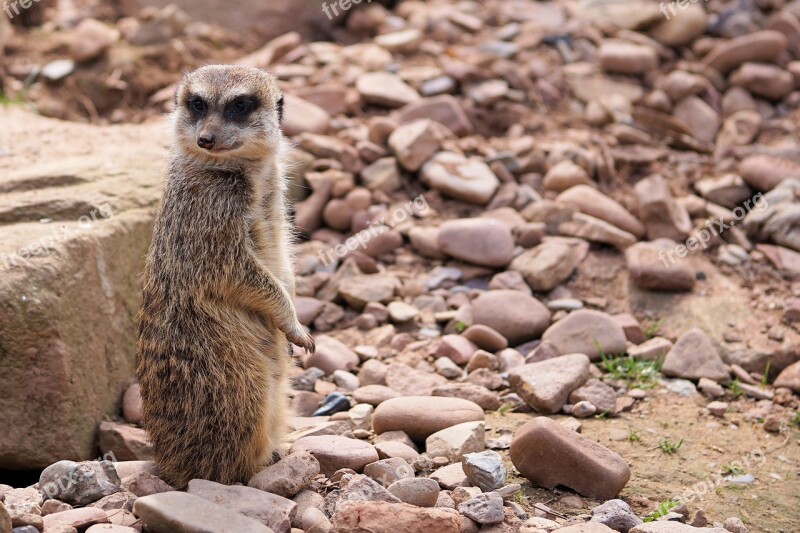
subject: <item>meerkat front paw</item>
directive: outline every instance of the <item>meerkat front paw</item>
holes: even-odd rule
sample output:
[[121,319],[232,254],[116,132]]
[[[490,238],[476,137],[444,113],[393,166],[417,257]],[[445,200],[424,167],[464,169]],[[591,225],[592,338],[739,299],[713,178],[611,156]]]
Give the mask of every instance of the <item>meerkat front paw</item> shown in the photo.
[[315,342],[311,334],[309,333],[298,323],[295,327],[294,330],[286,335],[288,340],[294,344],[303,348],[309,353],[311,354],[315,353]]

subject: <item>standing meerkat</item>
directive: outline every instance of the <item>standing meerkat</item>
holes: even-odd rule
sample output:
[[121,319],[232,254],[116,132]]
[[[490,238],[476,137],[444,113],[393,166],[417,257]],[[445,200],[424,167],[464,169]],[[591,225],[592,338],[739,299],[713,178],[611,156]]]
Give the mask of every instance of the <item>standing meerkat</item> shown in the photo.
[[280,130],[284,99],[272,76],[257,69],[239,66],[205,66],[185,76],[176,91],[176,108],[172,115],[175,139],[170,151],[169,172],[144,272],[143,302],[139,319],[138,374],[143,402],[143,424],[151,439],[159,474],[169,483],[182,489],[195,477],[227,484],[247,480],[270,460],[283,435],[288,408],[289,340],[313,353],[315,344],[298,320],[293,303],[294,277],[290,250],[292,233],[287,211],[287,180],[284,170],[284,139]]

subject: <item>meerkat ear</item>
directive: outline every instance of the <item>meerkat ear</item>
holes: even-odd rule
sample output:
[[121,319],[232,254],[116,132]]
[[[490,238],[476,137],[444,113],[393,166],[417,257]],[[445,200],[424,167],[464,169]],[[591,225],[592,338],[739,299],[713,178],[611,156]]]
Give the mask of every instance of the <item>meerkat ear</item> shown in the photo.
[[283,122],[282,121],[284,113],[284,96],[281,96],[277,102],[276,107],[277,112],[279,124]]

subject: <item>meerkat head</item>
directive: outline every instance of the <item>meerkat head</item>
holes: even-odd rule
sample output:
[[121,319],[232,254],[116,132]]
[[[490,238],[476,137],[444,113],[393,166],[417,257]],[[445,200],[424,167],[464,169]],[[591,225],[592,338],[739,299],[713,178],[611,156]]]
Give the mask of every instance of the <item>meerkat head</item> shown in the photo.
[[277,152],[281,145],[281,135],[280,124],[283,112],[283,97],[272,75],[256,68],[230,65],[213,65],[203,67],[185,75],[176,92],[176,106],[173,116],[177,142],[181,149],[196,156],[216,160],[234,159],[247,160],[260,160]]

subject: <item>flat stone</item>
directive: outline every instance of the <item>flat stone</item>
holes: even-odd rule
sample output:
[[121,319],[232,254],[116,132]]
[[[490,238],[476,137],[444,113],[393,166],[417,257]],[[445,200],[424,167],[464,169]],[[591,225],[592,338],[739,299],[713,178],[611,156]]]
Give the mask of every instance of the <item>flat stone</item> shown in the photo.
[[188,533],[271,533],[273,530],[256,520],[244,516],[235,511],[188,493],[175,491],[138,498],[134,506],[134,514],[141,518],[143,525],[155,533],[174,533],[178,531]]
[[662,359],[673,348],[673,343],[667,339],[662,337],[654,337],[639,345],[627,348],[628,354],[635,359],[643,360]]
[[729,529],[713,527],[694,527],[690,525],[674,521],[652,521],[654,522],[644,523],[629,530],[629,533],[731,533]]
[[596,407],[598,412],[612,414],[615,412],[616,402],[616,394],[613,388],[605,383],[597,379],[590,379],[583,385],[572,392],[569,396],[569,402],[573,404],[583,401],[587,401],[591,403]]
[[591,522],[596,522],[605,525],[615,531],[627,531],[636,526],[643,523],[641,519],[633,512],[628,504],[622,500],[618,499],[612,499],[592,509],[592,515]]
[[306,359],[304,367],[308,369],[313,367],[318,368],[324,371],[326,375],[331,374],[338,370],[342,370],[349,371],[357,367],[360,361],[358,355],[343,343],[336,339],[327,335],[315,335],[316,352]]
[[713,108],[700,98],[694,95],[689,95],[680,100],[675,106],[673,110],[673,116],[680,120],[687,125],[691,133],[694,138],[706,143],[712,143],[715,139],[721,123],[720,117]]
[[363,310],[368,303],[374,302],[387,303],[392,300],[396,292],[400,286],[400,282],[395,276],[384,274],[365,274],[350,277],[343,279],[339,282],[338,290],[342,297],[349,305],[357,310]]
[[601,43],[598,53],[599,62],[602,69],[608,72],[627,74],[641,74],[656,69],[658,65],[658,55],[655,49],[651,47],[621,40],[607,39]]
[[442,375],[413,368],[401,363],[391,363],[388,367],[386,377],[386,384],[401,396],[420,396],[429,395],[434,388],[448,382]]
[[[679,47],[688,45],[705,32],[708,22],[708,15],[702,5],[691,4],[677,6],[680,11],[648,29],[648,34],[654,39],[665,46],[674,47]],[[675,7],[670,4],[669,9]]]
[[504,336],[512,346],[514,346],[539,337],[550,322],[550,311],[540,302],[530,295],[520,291],[510,290],[493,290],[484,292],[473,301],[473,323],[486,325]]
[[441,124],[446,127],[457,136],[463,136],[472,133],[473,127],[457,99],[450,95],[440,95],[411,103],[398,111],[397,118],[399,122],[404,123],[423,118],[428,118]]
[[439,150],[441,143],[432,121],[427,119],[420,119],[400,126],[393,131],[388,140],[389,147],[402,167],[409,171],[414,172],[418,171],[425,162]]
[[276,463],[267,467],[256,474],[248,481],[248,486],[286,498],[290,498],[309,485],[315,476],[320,473],[321,468],[318,460],[308,451],[291,453]]
[[446,457],[452,462],[460,461],[465,454],[483,451],[485,447],[484,437],[485,431],[485,422],[466,422],[440,430],[427,437],[425,445],[426,453],[432,457]]
[[689,261],[683,260],[678,254],[678,243],[668,239],[658,239],[654,241],[638,243],[628,248],[625,253],[627,268],[633,282],[638,286],[644,289],[664,291],[691,291],[695,284],[695,273]]
[[627,483],[631,474],[626,461],[616,453],[601,445],[585,438],[546,417],[537,417],[523,425],[516,432],[510,448],[510,457],[517,470],[532,483],[551,489],[559,485],[564,485],[584,496],[604,500],[614,498]]
[[542,341],[554,347],[558,354],[581,353],[586,354],[592,360],[600,360],[600,350],[607,355],[625,353],[627,342],[623,328],[609,315],[600,311],[588,310],[578,310],[571,313],[548,328],[542,336]]
[[564,243],[554,242],[546,242],[526,251],[514,258],[509,268],[522,274],[526,282],[535,292],[548,292],[569,278],[577,267],[580,261],[572,246]]
[[478,405],[483,409],[487,411],[495,411],[502,405],[499,396],[484,386],[471,383],[452,383],[435,387],[431,392],[432,396],[436,396],[460,398],[470,401]]
[[581,212],[603,220],[639,238],[644,237],[645,229],[642,223],[620,204],[594,188],[586,185],[577,185],[561,193],[556,199],[557,201],[576,208]]
[[570,393],[585,383],[590,377],[590,362],[588,357],[580,352],[550,359],[513,368],[508,373],[509,382],[512,388],[529,405],[541,413],[555,413],[559,412],[568,399]]
[[448,221],[441,225],[438,237],[439,248],[448,255],[473,264],[495,268],[504,267],[510,263],[514,253],[514,241],[511,229],[498,221],[486,218],[469,218]]
[[575,213],[569,221],[559,224],[558,230],[561,235],[581,238],[593,242],[610,245],[623,250],[635,243],[637,240],[634,235],[598,218],[582,213]]
[[461,533],[459,515],[453,511],[445,509],[416,507],[405,503],[395,504],[383,502],[354,502],[345,506],[333,516],[334,531],[390,531],[397,532],[428,531],[440,533]]
[[113,454],[114,458],[121,461],[148,460],[153,458],[152,446],[144,429],[111,421],[102,421],[98,429],[98,445],[102,454]]
[[419,507],[435,507],[440,491],[439,483],[429,478],[408,478],[406,479],[401,479],[393,483],[388,487],[388,491],[403,502]]
[[462,335],[474,343],[480,348],[492,352],[496,352],[504,349],[508,347],[508,341],[499,333],[493,329],[482,324],[475,324],[470,326],[464,331]]
[[357,472],[361,472],[366,465],[378,460],[377,450],[370,444],[359,440],[333,435],[327,436],[316,436],[300,438],[291,445],[290,453],[305,451],[314,456],[319,463],[321,472],[329,477],[337,470],[344,468],[349,468]]
[[292,519],[297,509],[297,504],[290,499],[255,488],[240,486],[228,486],[206,480],[196,479],[190,481],[187,489],[188,493],[258,521],[271,529],[276,533],[290,533]]
[[468,363],[473,355],[478,350],[478,346],[471,341],[465,336],[451,334],[443,336],[434,354],[438,357],[446,357],[450,359],[457,365],[464,365]]
[[703,59],[703,64],[718,71],[724,75],[736,67],[746,62],[770,62],[777,57],[786,49],[787,43],[786,37],[782,33],[772,30],[765,30],[752,33],[720,42]]
[[374,480],[382,486],[387,487],[399,480],[413,478],[415,477],[414,467],[413,469],[406,460],[401,458],[390,458],[386,459],[381,459],[364,467],[364,474]]
[[342,485],[338,499],[335,504],[334,515],[353,502],[386,502],[400,505],[401,501],[393,495],[384,487],[366,475],[357,475],[347,474],[342,480]]
[[402,442],[394,441],[385,441],[383,442],[375,442],[374,445],[378,453],[380,459],[400,458],[410,462],[417,459],[419,457],[419,453],[412,447]]
[[692,230],[692,224],[686,209],[679,204],[672,196],[667,183],[661,175],[655,174],[637,182],[634,188],[639,204],[639,215],[646,228],[647,236],[650,240],[665,238],[681,242],[686,240]]
[[356,81],[356,88],[364,101],[370,104],[391,108],[399,108],[421,99],[417,91],[407,84],[398,75],[387,72],[368,72],[359,76]]
[[486,204],[494,194],[499,186],[499,180],[487,165],[478,158],[469,158],[453,152],[441,152],[436,155],[423,166],[420,173],[420,178],[424,183],[448,196],[471,203]]
[[783,181],[787,179],[800,179],[800,164],[788,159],[760,154],[750,156],[745,158],[739,163],[738,168],[739,173],[744,180],[751,186],[760,191],[769,191],[775,188]]
[[729,369],[706,334],[698,328],[692,328],[681,336],[667,355],[665,359],[661,370],[664,375],[674,377],[695,380],[706,378],[719,382],[726,383],[730,381]]
[[484,421],[484,411],[477,405],[472,402],[458,398],[453,398],[422,396],[409,396],[387,400],[378,406],[373,415],[373,429],[378,434],[395,430],[405,431],[415,442],[424,442],[427,437],[436,432],[464,422]]
[[733,85],[745,87],[751,94],[773,100],[781,100],[794,89],[795,82],[791,73],[775,65],[756,63],[745,63],[730,75],[730,80]]
[[360,403],[365,403],[376,406],[389,399],[399,397],[400,393],[384,385],[377,385],[373,384],[357,388],[352,393],[354,399]]

